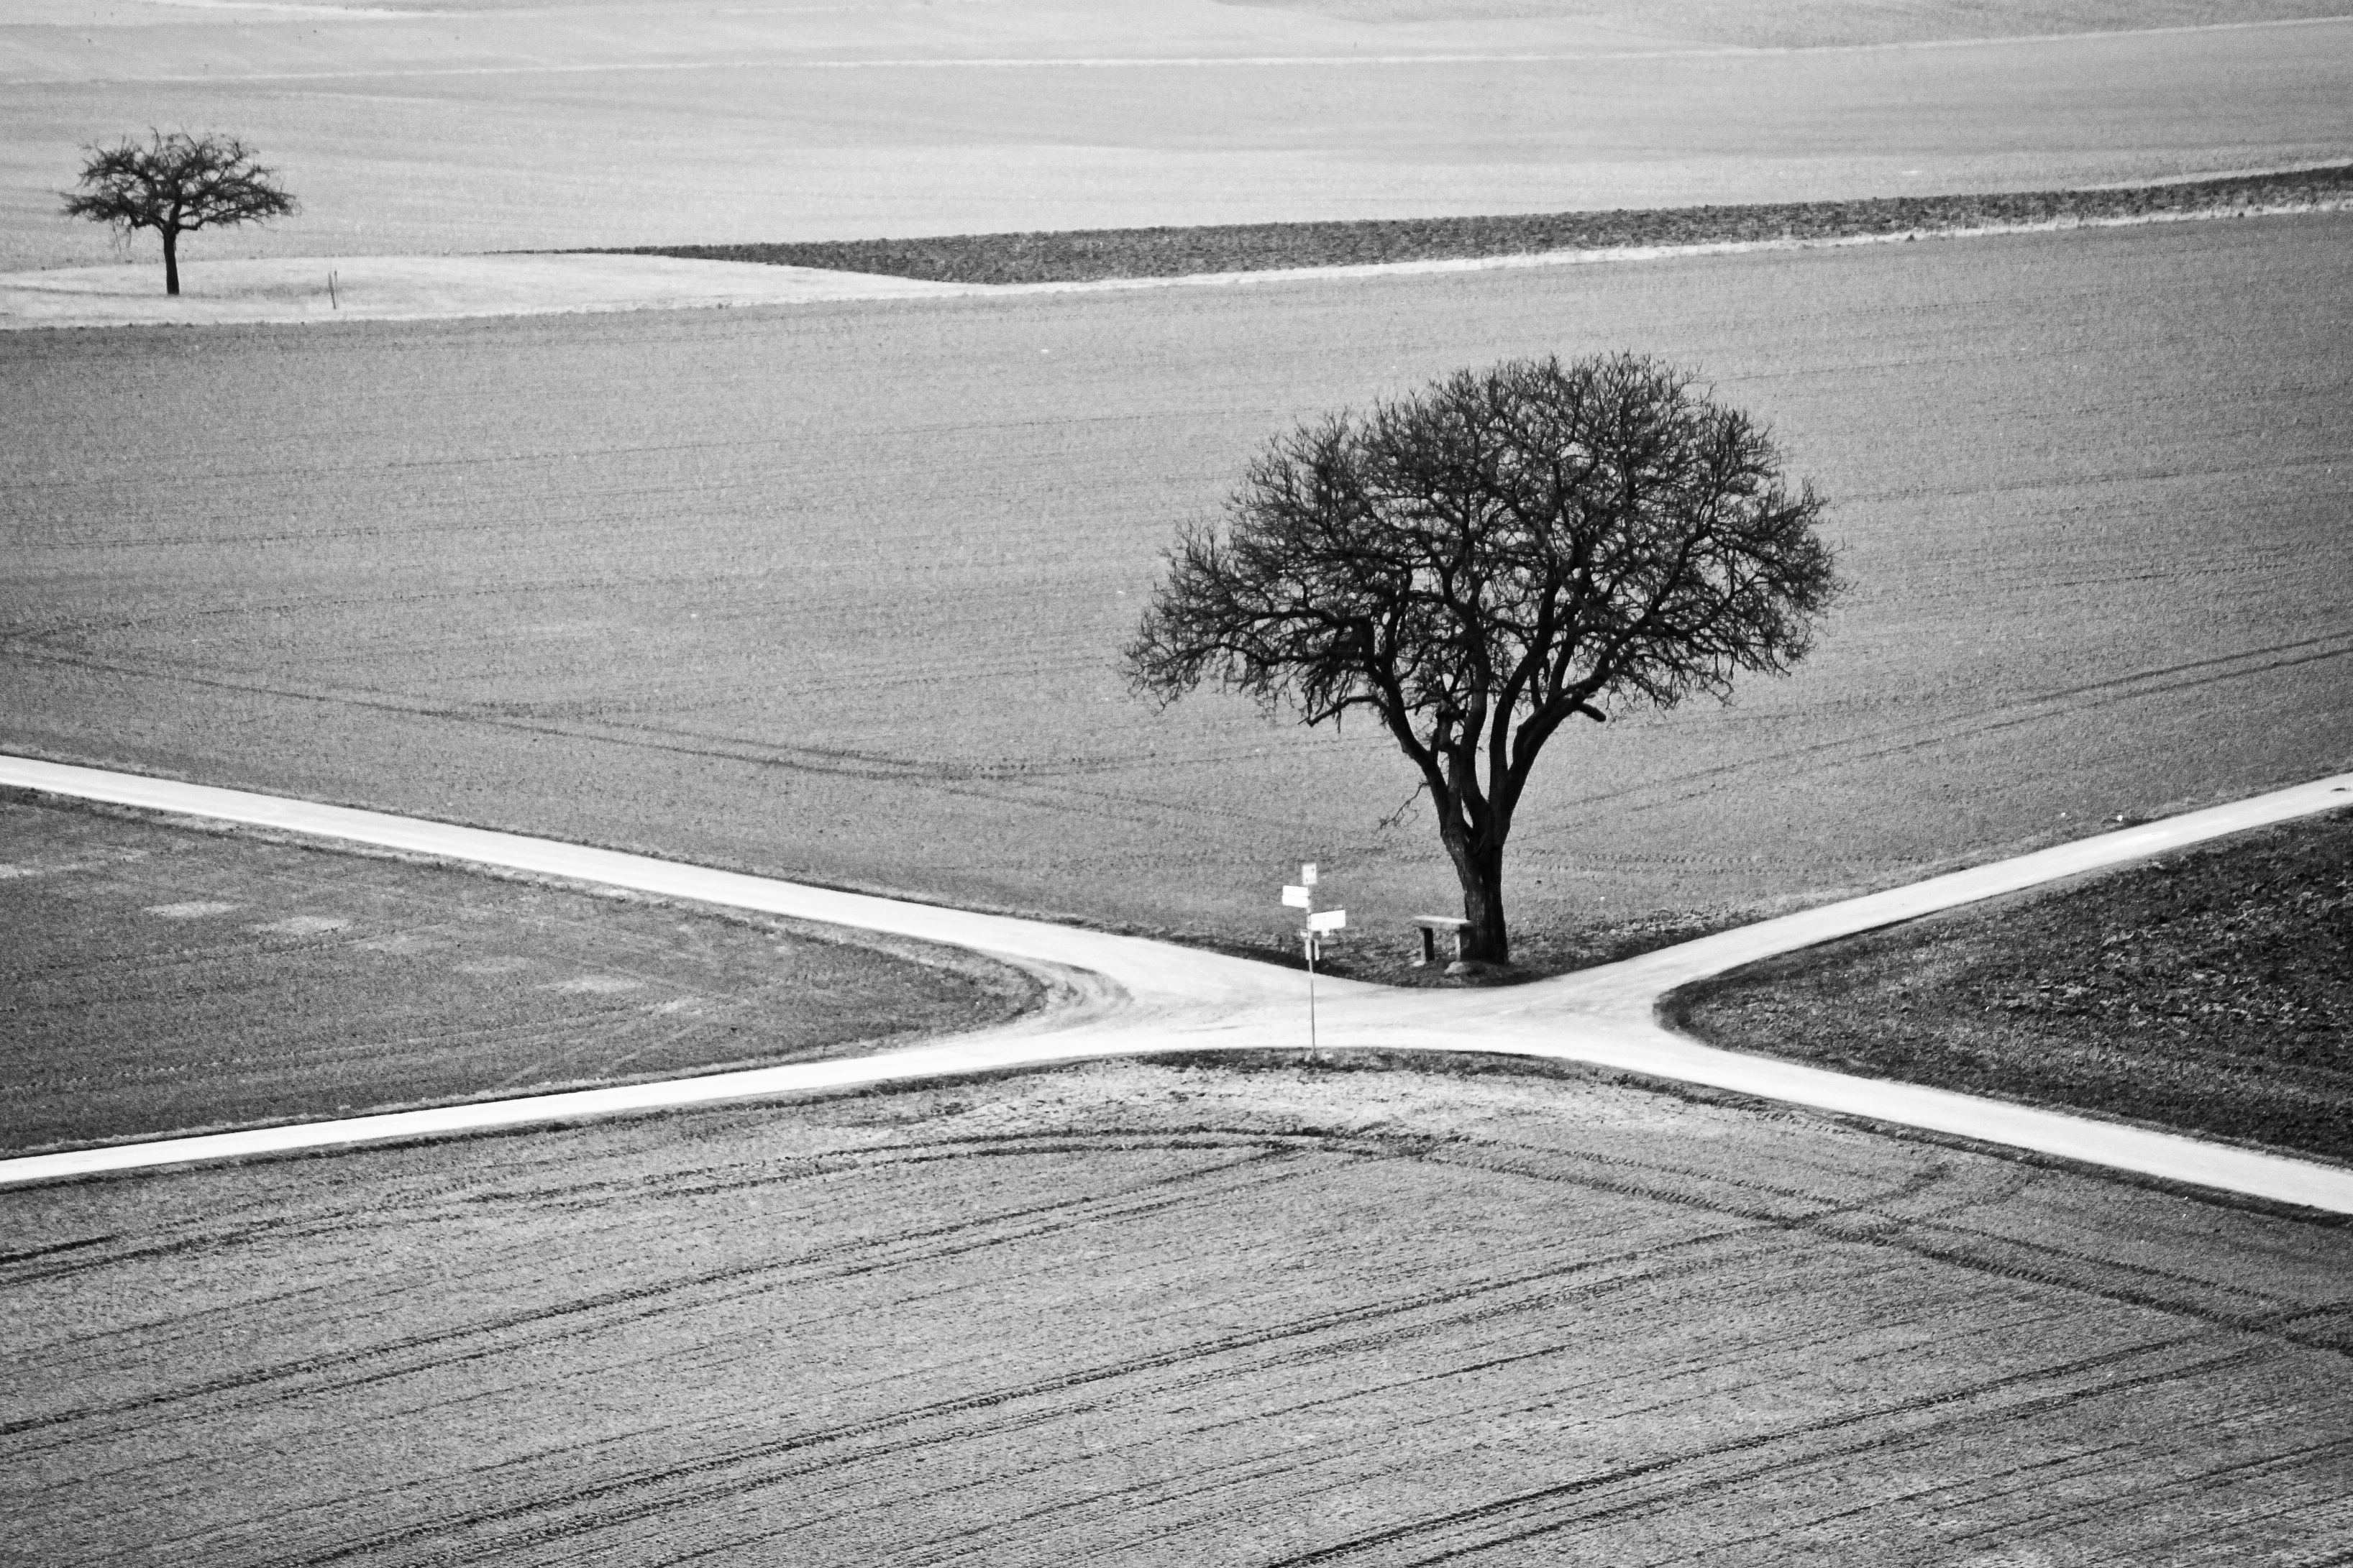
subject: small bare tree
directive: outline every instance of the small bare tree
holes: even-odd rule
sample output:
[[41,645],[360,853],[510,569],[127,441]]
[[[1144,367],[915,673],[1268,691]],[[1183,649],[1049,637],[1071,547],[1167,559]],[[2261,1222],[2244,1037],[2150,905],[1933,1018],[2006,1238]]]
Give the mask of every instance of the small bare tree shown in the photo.
[[1564,364],[1552,357],[1460,373],[1360,418],[1343,414],[1278,437],[1250,465],[1221,521],[1185,527],[1124,659],[1132,689],[1166,704],[1209,679],[1256,697],[1270,713],[1287,700],[1311,726],[1358,708],[1374,712],[1421,773],[1462,891],[1465,957],[1504,963],[1511,953],[1502,892],[1504,847],[1538,752],[1572,716],[1601,721],[1611,707],[1671,706],[1693,692],[1725,697],[1738,670],[1782,672],[1809,651],[1817,624],[1841,587],[1815,524],[1825,505],[1810,486],[1786,487],[1778,447],[1752,419],[1698,393],[1688,374],[1624,353]]
[[90,148],[79,178],[79,192],[64,192],[66,215],[113,225],[126,238],[141,227],[157,230],[163,244],[167,296],[180,294],[176,243],[183,232],[287,216],[297,210],[296,199],[276,184],[276,172],[257,163],[251,151],[235,137],[208,132],[195,137],[181,131],[167,135],[153,129],[145,144],[128,138],[114,145]]

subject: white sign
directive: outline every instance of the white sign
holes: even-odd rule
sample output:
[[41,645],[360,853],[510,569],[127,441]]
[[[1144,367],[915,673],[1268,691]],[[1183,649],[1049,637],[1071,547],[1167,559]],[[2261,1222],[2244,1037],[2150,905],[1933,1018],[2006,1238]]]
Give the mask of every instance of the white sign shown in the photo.
[[1282,889],[1282,901],[1284,906],[1303,909],[1312,909],[1312,890],[1304,886],[1287,886]]
[[1345,910],[1335,910],[1328,911],[1310,914],[1308,918],[1308,929],[1314,932],[1322,933],[1345,928],[1346,923]]
[[1311,889],[1317,885],[1317,867],[1315,863],[1303,863],[1301,869],[1301,883]]

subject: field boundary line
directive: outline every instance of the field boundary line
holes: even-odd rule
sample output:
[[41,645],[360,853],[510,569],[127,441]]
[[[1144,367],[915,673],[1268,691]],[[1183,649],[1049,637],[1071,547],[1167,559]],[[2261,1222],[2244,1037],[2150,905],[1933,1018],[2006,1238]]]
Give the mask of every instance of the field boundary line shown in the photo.
[[[0,1187],[155,1167],[429,1138],[1117,1057],[1303,1047],[1298,1019],[1307,978],[1298,972],[1135,937],[848,892],[531,837],[2,754],[0,784],[120,805],[206,817],[913,937],[973,950],[1061,980],[1076,1001],[984,1031],[879,1055],[0,1159]],[[1323,1037],[1327,1048],[1480,1052],[1581,1062],[2338,1213],[2353,1214],[2353,1170],[2127,1124],[1716,1049],[1667,1030],[1655,1011],[1667,991],[1746,963],[1972,902],[2137,861],[2213,838],[2353,805],[2350,773],[2040,850],[1759,923],[1581,973],[1510,988],[1410,993],[1335,979],[1324,983]]]
[[[1592,247],[1495,255],[1141,277],[1009,283],[953,283],[942,287],[985,297],[1056,292],[1117,291],[1156,288],[1208,287],[1582,266],[1990,237],[2268,216],[2336,213],[2353,208],[2353,198],[2327,197],[2307,202],[2287,202],[2175,212],[2061,218],[1947,228],[1923,227],[1851,235]],[[944,292],[909,299],[949,298]]]
[[[167,300],[149,313],[129,313],[116,303],[122,296],[63,289],[35,281],[52,274],[111,270],[145,279],[144,266],[0,272],[0,331],[62,331],[87,328],[210,327],[403,322],[685,310],[792,310],[809,305],[858,302],[919,306],[938,301],[1044,295],[1121,293],[1166,289],[1221,289],[1614,265],[1945,241],[1959,241],[2263,217],[2325,216],[2353,210],[2353,196],[2326,197],[2171,212],[2065,217],[1943,228],[1930,226],[1844,235],[1583,247],[1475,256],[1113,278],[997,283],[912,279],[901,274],[715,258],[701,262],[711,268],[746,269],[745,276],[798,271],[812,279],[798,288],[764,277],[761,289],[732,293],[718,279],[704,279],[701,292],[658,294],[650,276],[642,294],[531,303],[510,300],[378,310],[358,304],[330,316],[285,306],[271,313],[233,314],[234,297],[206,293],[178,313]],[[447,259],[395,254],[266,258],[210,264],[216,277],[242,267],[275,273],[301,266],[364,268],[371,264],[525,258],[560,265],[575,258],[640,258],[638,251],[501,251]],[[80,314],[59,307],[86,301],[90,308]],[[653,252],[643,259],[681,259]]]

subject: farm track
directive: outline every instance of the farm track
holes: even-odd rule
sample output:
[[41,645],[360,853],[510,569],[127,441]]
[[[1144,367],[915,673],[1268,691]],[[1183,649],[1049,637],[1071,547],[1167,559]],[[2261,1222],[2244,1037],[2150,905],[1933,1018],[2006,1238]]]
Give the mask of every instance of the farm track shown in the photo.
[[[1016,1023],[933,1044],[862,1057],[45,1153],[0,1161],[0,1184],[559,1122],[593,1117],[988,1073],[1093,1058],[1295,1047],[1307,976],[1246,961],[1097,931],[812,888],[583,847],[273,797],[0,757],[0,783],[127,806],[179,813],[959,946],[1029,971],[1047,989],[1048,1005]],[[1401,993],[1327,977],[1321,1041],[1332,1048],[1485,1052],[1577,1062],[1759,1097],[2337,1213],[2353,1214],[2353,1173],[2341,1167],[1894,1081],[1860,1078],[1702,1047],[1661,1026],[1656,1009],[1668,991],[1768,956],[2258,826],[2340,808],[2353,785],[2350,773],[1746,927],[1569,975],[1502,990]]]
[[992,1085],[556,1131],[188,1174],[164,1186],[106,1181],[6,1195],[22,1249],[0,1267],[11,1343],[1,1486],[22,1531],[56,1562],[164,1550],[190,1563],[665,1561],[1314,1563],[1514,1562],[1566,1550],[1625,1562],[1931,1563],[1975,1552],[2063,1552],[2082,1562],[2298,1562],[2338,1523],[2348,1428],[2347,1231],[1825,1126],[1588,1084],[1103,1065]]

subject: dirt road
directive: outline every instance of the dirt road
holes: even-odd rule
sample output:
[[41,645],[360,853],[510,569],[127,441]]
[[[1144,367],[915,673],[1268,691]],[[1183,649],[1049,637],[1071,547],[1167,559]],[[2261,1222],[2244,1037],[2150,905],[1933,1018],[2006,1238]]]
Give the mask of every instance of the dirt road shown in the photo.
[[[0,758],[0,782],[130,805],[194,814],[965,946],[1029,969],[1056,988],[1056,1002],[1011,1026],[876,1056],[0,1161],[0,1184],[473,1131],[1114,1056],[1304,1046],[1305,975],[1195,950],[1074,928],[849,894],[573,845],[16,758]],[[1510,989],[1401,993],[1345,982],[1324,981],[1320,1039],[1325,1047],[1487,1052],[1583,1062],[1947,1133],[2337,1212],[2353,1213],[2353,1171],[2132,1127],[1711,1049],[1666,1031],[1653,1018],[1657,998],[1676,985],[1778,952],[2346,803],[2351,773],[1804,912],[1588,972]]]

